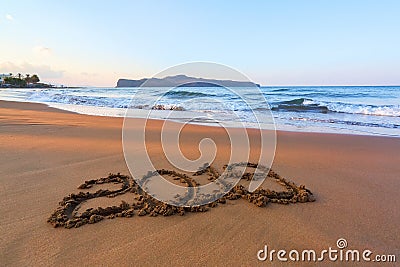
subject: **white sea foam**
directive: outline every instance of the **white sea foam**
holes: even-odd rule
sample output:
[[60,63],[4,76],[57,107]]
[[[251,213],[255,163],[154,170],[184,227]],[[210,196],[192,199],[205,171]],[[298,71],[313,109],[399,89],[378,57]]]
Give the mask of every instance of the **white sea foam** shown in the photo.
[[327,106],[329,110],[337,112],[353,114],[359,114],[368,115],[381,116],[400,117],[400,105],[382,106],[363,105],[357,104],[332,103],[327,103],[326,106]]

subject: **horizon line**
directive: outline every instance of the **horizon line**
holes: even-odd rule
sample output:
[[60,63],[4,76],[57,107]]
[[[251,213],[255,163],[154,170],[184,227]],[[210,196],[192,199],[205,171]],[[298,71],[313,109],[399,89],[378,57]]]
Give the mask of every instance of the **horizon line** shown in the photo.
[[[266,85],[260,84],[260,87],[346,87],[344,86],[351,87],[400,87],[400,84],[397,85],[393,84],[368,84],[362,85],[358,84],[346,85],[341,84],[325,85],[275,85]],[[68,85],[68,86],[64,84],[64,87],[83,87],[81,88],[88,87],[107,88],[117,88],[116,85],[108,86],[85,85]],[[134,88],[136,87],[132,87],[130,88]]]

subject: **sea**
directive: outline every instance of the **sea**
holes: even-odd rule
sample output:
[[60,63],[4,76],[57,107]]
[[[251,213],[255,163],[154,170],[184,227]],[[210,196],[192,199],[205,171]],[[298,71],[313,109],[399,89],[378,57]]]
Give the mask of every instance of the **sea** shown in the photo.
[[[254,94],[254,88],[237,88],[233,91],[218,87],[179,87],[172,90],[164,88],[96,88],[92,87],[76,88],[54,88],[46,89],[24,88],[0,88],[0,99],[12,101],[43,103],[51,107],[83,114],[102,116],[121,117],[125,116],[127,108],[134,112],[129,112],[130,116],[146,118],[164,119],[199,124],[219,126],[218,121],[227,122],[231,126],[243,125],[251,127],[271,128],[271,121],[261,123],[256,119],[258,114],[273,118],[274,127],[279,130],[306,132],[317,132],[368,135],[400,137],[400,86],[261,86],[259,94]],[[250,107],[246,101],[251,101]],[[172,116],[170,109],[174,110]],[[245,96],[245,102],[241,96]]]

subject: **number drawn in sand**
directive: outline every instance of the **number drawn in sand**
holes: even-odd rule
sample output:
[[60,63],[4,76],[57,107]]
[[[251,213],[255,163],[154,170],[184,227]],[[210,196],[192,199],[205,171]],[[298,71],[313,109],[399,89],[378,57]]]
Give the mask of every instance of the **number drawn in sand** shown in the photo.
[[[87,191],[69,195],[63,198],[58,207],[51,215],[47,221],[55,227],[76,228],[88,224],[96,223],[105,219],[113,219],[117,217],[148,216],[160,216],[183,215],[188,212],[204,212],[234,200],[244,199],[258,207],[265,207],[269,203],[286,204],[312,202],[316,200],[310,190],[303,185],[298,185],[284,178],[270,169],[250,162],[244,162],[222,167],[228,175],[241,175],[241,181],[226,194],[222,196],[215,201],[204,205],[188,207],[182,207],[166,204],[150,196],[142,189],[153,173],[149,173],[141,180],[140,185],[131,177],[119,173],[111,174],[107,177],[85,181],[78,189]],[[221,175],[215,168],[206,164],[195,173],[188,175],[171,170],[159,169],[157,173],[175,182],[187,187],[187,194],[183,196],[176,195],[177,201],[181,198],[190,198],[195,192],[196,187],[200,184],[196,179],[204,175],[208,181],[214,181]],[[267,179],[284,190],[275,190],[263,188],[264,184],[252,192],[247,191],[245,184],[249,181],[257,178],[255,173],[250,170],[258,169],[267,173]],[[85,204],[95,199],[115,198],[127,194],[132,194],[130,202],[122,200],[119,205],[84,209]],[[113,188],[92,190],[101,185],[108,185]],[[245,168],[245,172],[235,172],[235,168]]]

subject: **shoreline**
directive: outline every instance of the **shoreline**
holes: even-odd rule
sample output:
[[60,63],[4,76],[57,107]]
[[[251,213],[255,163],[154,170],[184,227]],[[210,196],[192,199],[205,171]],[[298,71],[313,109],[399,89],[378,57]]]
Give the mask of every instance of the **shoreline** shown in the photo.
[[[7,107],[14,107],[20,104],[26,104],[34,110],[40,109],[41,110],[45,110],[44,106],[50,110],[59,112],[68,113],[86,116],[90,116],[102,118],[103,117],[107,118],[111,118],[124,119],[124,116],[112,116],[104,115],[86,114],[68,110],[52,106],[50,104],[31,102],[25,102],[4,100],[0,100],[0,107],[4,105]],[[275,129],[276,133],[280,132],[285,133],[285,132],[290,133],[318,134],[334,135],[355,136],[377,137],[394,138],[400,138],[400,136],[397,136],[380,134],[362,133],[363,132],[355,133],[345,133],[337,132],[339,133],[316,131],[303,131]],[[211,124],[191,123],[189,124],[202,127],[212,127],[223,128],[216,125]],[[151,118],[147,120],[154,121],[165,121],[165,119]],[[168,120],[170,121],[182,125],[183,123],[177,120]],[[247,127],[244,129],[258,130],[255,128]],[[236,128],[238,127],[232,126],[227,126],[227,128]],[[143,118],[139,117],[133,119],[138,119],[142,120]],[[22,107],[25,109],[27,107]]]
[[[230,201],[207,212],[167,217],[140,217],[107,219],[95,224],[72,229],[54,228],[46,221],[63,197],[80,191],[76,188],[85,181],[105,177],[110,173],[129,174],[122,151],[121,136],[122,118],[81,115],[56,109],[41,104],[0,101],[0,206],[1,222],[0,257],[6,266],[83,264],[88,265],[110,264],[129,265],[181,265],[191,261],[200,264],[216,265],[245,263],[251,265],[262,263],[257,260],[257,252],[266,245],[271,249],[301,250],[310,249],[321,250],[336,246],[338,238],[346,238],[351,249],[369,249],[376,254],[400,254],[399,232],[396,222],[400,220],[400,198],[399,159],[400,143],[398,138],[386,137],[277,131],[277,147],[272,169],[298,184],[303,184],[313,192],[316,198],[316,202],[284,205],[270,204],[263,208],[258,208],[244,200]],[[199,158],[198,141],[205,137],[212,137],[219,147],[214,166],[221,167],[229,157],[229,144],[222,128],[188,125],[183,128],[181,144],[182,154],[191,159]],[[150,120],[148,125],[149,153],[157,168],[171,169],[162,155],[159,134],[162,121]],[[251,145],[251,162],[258,154],[257,131],[249,130]],[[86,203],[85,207],[96,207],[104,204],[119,205],[121,199],[106,199]],[[364,266],[363,262],[354,262],[353,266]],[[332,262],[326,261],[320,264],[330,266]]]

